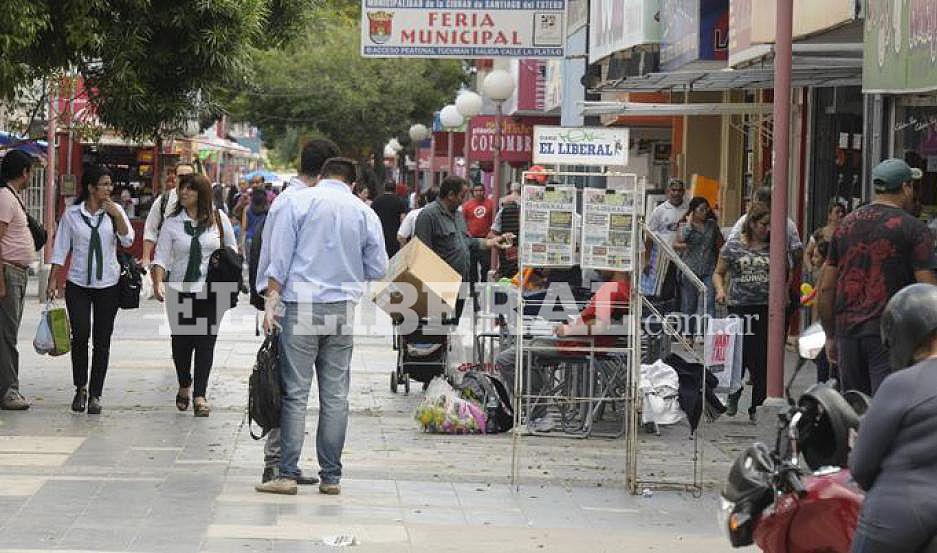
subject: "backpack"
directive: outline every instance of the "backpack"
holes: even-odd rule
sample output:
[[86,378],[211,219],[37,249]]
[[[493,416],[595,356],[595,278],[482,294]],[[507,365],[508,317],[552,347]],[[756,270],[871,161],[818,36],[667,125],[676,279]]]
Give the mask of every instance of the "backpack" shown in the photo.
[[252,239],[250,251],[248,252],[248,270],[250,294],[250,304],[260,311],[265,311],[265,299],[263,295],[259,294],[256,290],[258,265],[262,243],[261,239],[263,232],[266,220],[260,222],[256,230]]
[[480,403],[486,415],[486,433],[500,433],[512,429],[514,421],[514,414],[508,391],[500,379],[491,375],[478,370],[470,370],[464,374],[460,388],[463,397]]
[[[248,387],[248,425],[250,434],[253,439],[258,440],[265,436],[273,429],[279,427],[281,392],[278,373],[279,349],[279,337],[275,334],[267,337],[258,351],[255,364],[249,378]],[[260,435],[256,435],[252,427],[252,423],[256,423],[261,429]]]

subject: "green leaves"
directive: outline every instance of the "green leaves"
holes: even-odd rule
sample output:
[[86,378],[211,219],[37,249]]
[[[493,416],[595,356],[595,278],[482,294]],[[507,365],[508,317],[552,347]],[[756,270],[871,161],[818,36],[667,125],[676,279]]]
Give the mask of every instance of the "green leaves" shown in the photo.
[[133,138],[150,138],[177,132],[188,119],[222,110],[217,98],[222,90],[246,80],[255,48],[284,44],[317,3],[311,0],[89,0],[0,0],[0,57],[0,99],[12,99],[19,88],[37,78],[60,72],[79,71],[85,78],[101,121]]
[[360,31],[356,11],[350,1],[340,0],[333,8],[317,9],[304,33],[281,49],[260,51],[254,56],[250,80],[228,91],[235,96],[230,103],[232,117],[257,124],[263,131],[265,138],[284,157],[296,152],[294,142],[301,137],[323,134],[335,141],[345,152],[364,156],[369,153],[380,155],[384,143],[388,138],[406,130],[415,122],[430,123],[433,112],[452,100],[465,78],[460,62],[448,60],[404,59],[369,59],[360,57]]

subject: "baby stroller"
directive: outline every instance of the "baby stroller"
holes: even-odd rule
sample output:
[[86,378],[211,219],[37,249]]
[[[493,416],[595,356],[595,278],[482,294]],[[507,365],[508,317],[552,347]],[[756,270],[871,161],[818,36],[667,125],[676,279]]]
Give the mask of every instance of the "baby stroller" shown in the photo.
[[421,319],[418,326],[414,332],[407,334],[400,333],[401,324],[394,324],[393,348],[397,351],[397,367],[391,374],[390,390],[397,394],[398,386],[402,385],[406,394],[410,393],[410,379],[422,382],[424,391],[432,379],[445,374],[451,327]]

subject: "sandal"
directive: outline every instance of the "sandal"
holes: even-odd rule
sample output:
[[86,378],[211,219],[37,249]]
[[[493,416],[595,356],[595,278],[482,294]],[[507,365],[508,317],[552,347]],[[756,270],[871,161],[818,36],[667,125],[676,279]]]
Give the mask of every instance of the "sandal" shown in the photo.
[[188,395],[183,395],[180,391],[175,398],[175,404],[178,410],[183,412],[187,410],[190,403],[190,399]]
[[211,409],[207,401],[203,398],[199,398],[194,401],[194,417],[209,417]]

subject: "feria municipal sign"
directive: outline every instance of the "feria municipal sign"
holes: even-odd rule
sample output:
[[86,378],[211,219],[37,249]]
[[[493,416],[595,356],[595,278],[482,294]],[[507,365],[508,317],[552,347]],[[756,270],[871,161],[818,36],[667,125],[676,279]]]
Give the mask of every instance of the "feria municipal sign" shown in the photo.
[[547,126],[534,126],[533,162],[539,164],[603,166],[624,166],[628,164],[629,135],[628,129],[599,127],[571,128]]
[[367,57],[457,58],[461,59],[507,57],[536,58],[564,58],[566,0],[362,0],[361,33],[361,55]]

